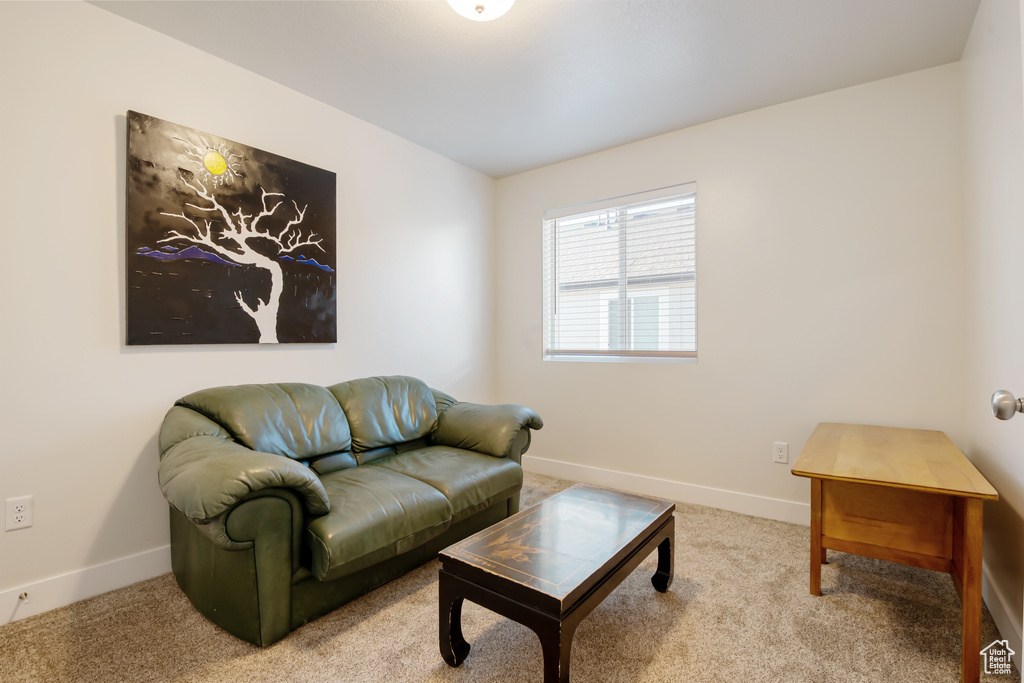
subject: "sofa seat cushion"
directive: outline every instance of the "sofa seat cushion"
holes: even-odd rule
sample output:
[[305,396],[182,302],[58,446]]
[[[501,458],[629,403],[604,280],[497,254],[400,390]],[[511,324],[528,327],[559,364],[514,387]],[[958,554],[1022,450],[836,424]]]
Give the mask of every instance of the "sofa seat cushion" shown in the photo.
[[414,478],[383,468],[366,466],[336,471],[320,477],[330,502],[330,511],[325,515],[312,519],[307,526],[307,536],[311,550],[311,571],[319,580],[332,580],[393,557],[417,546],[445,531],[451,523],[452,509],[447,498],[435,488]]
[[366,467],[386,469],[417,479],[442,492],[452,505],[454,523],[515,494],[523,484],[523,470],[519,464],[507,458],[498,458],[462,449],[444,446],[428,446],[407,451],[377,460]]

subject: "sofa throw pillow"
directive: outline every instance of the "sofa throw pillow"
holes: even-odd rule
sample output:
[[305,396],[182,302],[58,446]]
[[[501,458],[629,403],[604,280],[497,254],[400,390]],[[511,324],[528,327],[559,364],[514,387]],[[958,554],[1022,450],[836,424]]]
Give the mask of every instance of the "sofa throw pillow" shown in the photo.
[[360,452],[414,440],[425,436],[434,430],[438,418],[432,392],[426,384],[416,378],[404,376],[386,376],[353,380],[328,387],[341,405],[348,419],[351,430],[353,451]]
[[351,434],[346,416],[332,394],[325,387],[298,383],[254,384],[212,388],[193,393],[180,399],[176,404],[196,410],[224,427],[235,440],[253,450],[281,455],[295,459],[304,459],[348,449],[351,444]]

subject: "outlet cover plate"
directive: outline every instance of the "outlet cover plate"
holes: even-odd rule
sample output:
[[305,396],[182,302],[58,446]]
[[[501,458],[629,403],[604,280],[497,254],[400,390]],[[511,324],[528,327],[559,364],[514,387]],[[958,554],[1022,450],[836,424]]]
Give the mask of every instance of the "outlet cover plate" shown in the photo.
[[28,528],[32,526],[32,496],[21,496],[23,497],[8,498],[5,502],[5,531],[18,530],[16,529]]

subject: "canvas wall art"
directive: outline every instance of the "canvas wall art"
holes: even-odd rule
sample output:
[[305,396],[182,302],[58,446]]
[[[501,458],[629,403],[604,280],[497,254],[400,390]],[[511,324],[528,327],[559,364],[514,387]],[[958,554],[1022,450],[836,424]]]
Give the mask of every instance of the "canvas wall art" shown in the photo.
[[337,342],[336,213],[336,174],[264,151],[143,114],[128,111],[126,218],[126,344],[326,343]]

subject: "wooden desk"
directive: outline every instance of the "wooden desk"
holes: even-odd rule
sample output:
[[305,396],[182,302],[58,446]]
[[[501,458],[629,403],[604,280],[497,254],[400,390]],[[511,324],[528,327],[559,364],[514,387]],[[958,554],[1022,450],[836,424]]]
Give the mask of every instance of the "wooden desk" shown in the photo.
[[998,493],[943,432],[820,422],[792,467],[792,474],[811,478],[810,593],[820,595],[821,565],[826,562],[826,548],[951,574],[962,605],[962,632],[961,681],[977,682],[980,675],[980,645],[983,500],[997,500]]

